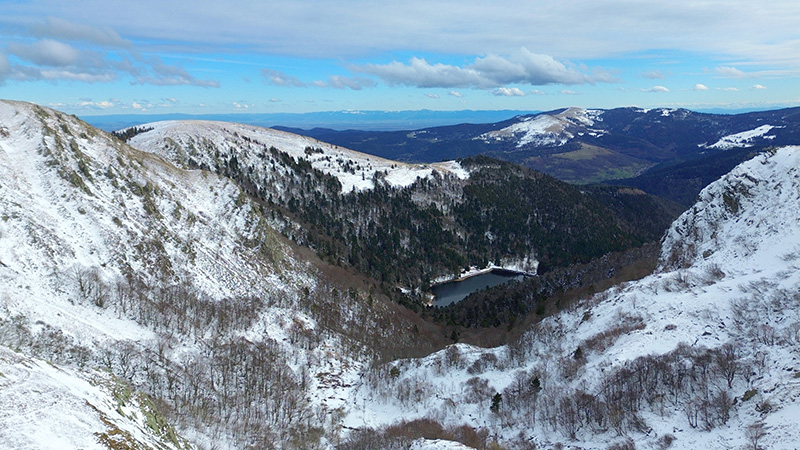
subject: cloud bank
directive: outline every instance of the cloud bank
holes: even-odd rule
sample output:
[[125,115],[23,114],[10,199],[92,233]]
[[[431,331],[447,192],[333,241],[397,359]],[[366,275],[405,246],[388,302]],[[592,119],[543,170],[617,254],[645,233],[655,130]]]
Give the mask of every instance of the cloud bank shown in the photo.
[[596,82],[611,82],[616,80],[603,69],[596,70],[594,74],[589,74],[568,66],[548,55],[534,53],[525,48],[521,49],[507,57],[492,54],[487,56],[475,59],[473,63],[462,67],[453,65],[438,63],[429,63],[426,59],[414,57],[407,64],[396,61],[386,64],[368,64],[352,67],[352,70],[378,77],[389,85],[402,85],[426,88],[467,88],[490,89],[513,84],[541,85],[556,84],[574,85],[579,84],[592,84]]
[[64,19],[48,17],[43,21],[28,27],[24,32],[32,38],[24,42],[12,41],[6,47],[7,53],[0,53],[0,83],[7,80],[24,81],[74,81],[90,83],[108,83],[130,76],[132,84],[164,86],[189,85],[204,87],[219,87],[219,81],[198,78],[179,65],[166,63],[159,57],[144,57],[133,48],[132,44],[108,27],[94,27],[70,22]]

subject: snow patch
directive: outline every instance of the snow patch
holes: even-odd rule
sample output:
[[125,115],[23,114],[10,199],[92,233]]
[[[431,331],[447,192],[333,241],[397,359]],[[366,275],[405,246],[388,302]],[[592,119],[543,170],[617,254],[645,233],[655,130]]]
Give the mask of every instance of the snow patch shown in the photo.
[[741,148],[752,147],[754,139],[761,137],[765,139],[772,139],[776,136],[766,136],[772,129],[779,128],[783,128],[770,125],[763,125],[754,129],[722,137],[715,143],[709,146],[701,145],[702,147],[726,150],[734,148]]

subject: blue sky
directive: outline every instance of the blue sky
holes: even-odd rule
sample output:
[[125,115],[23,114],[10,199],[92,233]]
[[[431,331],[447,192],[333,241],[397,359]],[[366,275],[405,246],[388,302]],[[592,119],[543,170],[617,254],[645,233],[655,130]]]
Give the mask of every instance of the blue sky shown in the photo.
[[146,0],[128,1],[0,0],[0,98],[31,101],[83,116],[134,113],[175,113],[208,114],[244,112],[260,113],[353,110],[547,110],[570,106],[609,108],[621,106],[746,109],[800,106],[800,5],[795,0],[762,2],[677,0],[666,2],[581,0],[487,1],[483,0],[376,2],[371,0],[271,1]]

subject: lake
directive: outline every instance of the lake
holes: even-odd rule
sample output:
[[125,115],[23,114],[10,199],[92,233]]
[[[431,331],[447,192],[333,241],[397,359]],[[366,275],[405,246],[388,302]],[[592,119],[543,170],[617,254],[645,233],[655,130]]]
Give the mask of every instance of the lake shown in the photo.
[[522,280],[525,276],[520,273],[502,270],[493,271],[469,277],[459,281],[452,281],[432,286],[431,291],[435,296],[434,306],[446,306],[461,301],[473,292],[490,287],[496,286],[514,280]]

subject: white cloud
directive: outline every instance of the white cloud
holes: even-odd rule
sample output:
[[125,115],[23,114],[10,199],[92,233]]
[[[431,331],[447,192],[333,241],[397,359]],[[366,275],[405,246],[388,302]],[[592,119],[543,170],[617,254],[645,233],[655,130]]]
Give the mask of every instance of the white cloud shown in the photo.
[[525,92],[516,87],[510,88],[505,87],[501,87],[493,90],[491,93],[496,96],[526,96]]
[[109,27],[95,27],[73,23],[61,18],[47,17],[43,23],[34,24],[31,29],[34,35],[40,37],[47,37],[65,40],[93,42],[100,45],[122,47],[131,47],[133,43],[122,38],[119,34]]
[[658,70],[655,70],[651,71],[642,73],[642,77],[644,78],[651,79],[661,79],[666,78],[666,76],[662,71]]
[[354,90],[360,90],[365,87],[372,87],[376,84],[374,80],[362,77],[348,77],[337,75],[331,75],[327,83],[321,82],[314,82],[315,85],[322,87],[330,87],[340,89],[348,88]]
[[432,93],[426,93],[425,96],[432,99],[439,99],[440,97],[439,95]]
[[145,63],[144,69],[152,72],[151,74],[145,73],[141,73],[142,69],[134,69],[136,81],[131,84],[150,84],[158,86],[167,86],[190,85],[201,87],[219,87],[219,81],[199,79],[192,75],[182,67],[175,65],[169,65],[164,63],[158,58],[149,58]]
[[660,93],[665,93],[670,92],[669,89],[663,86],[659,85],[652,87],[648,89],[644,89],[643,92]]
[[580,93],[575,91],[571,90],[564,89],[559,92],[563,95],[580,95]]
[[457,91],[451,90],[448,94],[448,95],[453,96],[458,98],[462,98],[463,96],[463,94]]
[[694,86],[693,90],[698,91],[705,91],[709,89],[706,85],[699,83]]
[[87,107],[93,109],[106,109],[111,108],[117,106],[117,102],[111,100],[103,101],[96,102],[88,99],[82,101],[79,105],[82,107]]
[[547,93],[540,90],[535,89],[530,91],[530,94],[535,95],[547,95]]
[[81,52],[69,45],[49,39],[45,39],[29,44],[11,43],[8,47],[9,52],[23,59],[38,65],[53,66],[68,66],[76,63],[81,57]]
[[490,54],[462,67],[439,63],[432,64],[422,58],[414,57],[406,64],[396,61],[386,64],[368,64],[360,66],[353,66],[353,70],[376,76],[391,85],[404,85],[428,88],[435,87],[469,87],[485,89],[495,88],[512,83],[535,85],[558,84],[578,84],[593,83],[597,81],[610,81],[611,77],[605,71],[599,70],[593,76],[569,67],[548,55],[537,54],[523,48],[507,57]]
[[231,103],[235,110],[247,110],[253,106],[255,105],[251,104],[250,104],[244,101],[236,101]]
[[57,69],[47,69],[38,71],[38,78],[45,80],[64,80],[84,82],[88,83],[105,82],[110,82],[116,80],[117,78],[115,74],[111,72],[103,72],[95,73],[80,71]]
[[713,70],[718,74],[724,77],[741,79],[755,77],[755,74],[749,74],[743,71],[732,66],[718,66]]
[[734,92],[738,92],[739,90],[738,88],[734,87],[724,87],[722,88],[717,88],[717,90],[723,91]]
[[759,84],[756,84],[752,86],[751,89],[756,90],[764,90],[768,88],[764,86]]
[[295,77],[286,74],[281,71],[274,70],[266,68],[262,68],[261,73],[267,83],[277,86],[289,86],[302,87],[307,85]]
[[[5,74],[11,71],[11,66],[7,56],[4,53],[0,52],[0,77]],[[1,78],[0,78],[1,81],[3,79]]]

